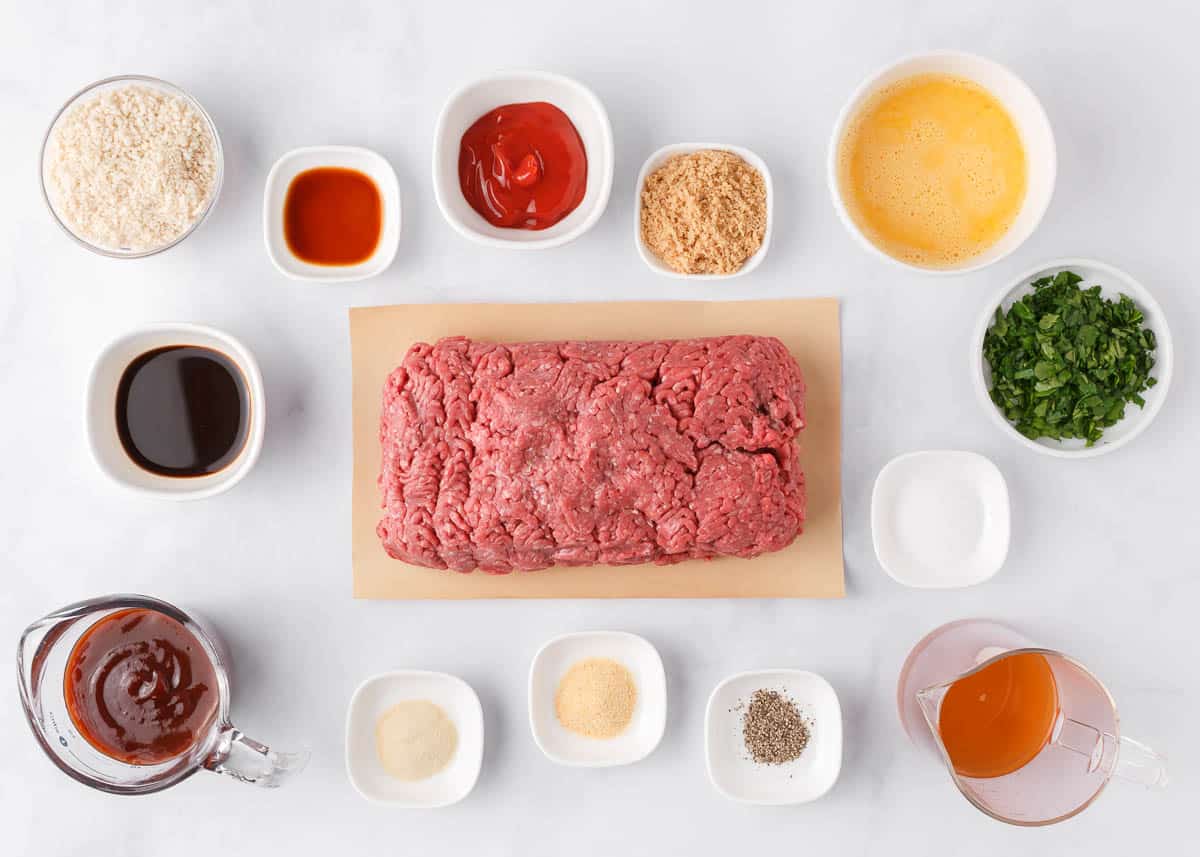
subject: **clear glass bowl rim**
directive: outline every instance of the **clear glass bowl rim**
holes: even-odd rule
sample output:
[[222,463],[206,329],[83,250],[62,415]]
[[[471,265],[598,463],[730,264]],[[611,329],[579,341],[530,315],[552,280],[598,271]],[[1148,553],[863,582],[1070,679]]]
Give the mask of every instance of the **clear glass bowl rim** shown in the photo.
[[[224,165],[223,148],[215,122],[198,100],[179,87],[162,79],[147,75],[123,74],[109,77],[91,83],[71,95],[53,117],[45,133],[39,155],[39,184],[44,202],[54,220],[71,239],[84,248],[103,256],[122,259],[143,258],[163,252],[177,245],[193,233],[209,216],[215,206],[223,184]],[[142,83],[180,97],[189,103],[204,120],[213,140],[216,171],[214,186],[204,210],[186,230],[173,240],[159,247],[133,252],[98,246],[78,235],[61,219],[52,202],[46,183],[46,156],[52,133],[62,116],[83,98],[103,87],[123,83]]]

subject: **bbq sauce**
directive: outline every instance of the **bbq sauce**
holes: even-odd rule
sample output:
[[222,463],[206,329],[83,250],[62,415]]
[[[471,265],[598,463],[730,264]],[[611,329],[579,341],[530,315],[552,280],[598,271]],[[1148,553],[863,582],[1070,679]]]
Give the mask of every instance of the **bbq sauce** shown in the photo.
[[87,742],[107,757],[133,765],[155,765],[187,752],[206,735],[218,713],[219,687],[213,660],[195,635],[176,619],[150,609],[134,608],[113,612],[88,629],[71,650],[64,679],[64,695],[71,722]]
[[198,346],[182,345],[159,348],[140,355],[126,367],[118,385],[116,400],[116,420],[119,439],[128,456],[140,467],[152,473],[170,477],[198,477],[218,472],[235,460],[245,445],[249,428],[251,404],[244,376],[237,364],[220,351]]

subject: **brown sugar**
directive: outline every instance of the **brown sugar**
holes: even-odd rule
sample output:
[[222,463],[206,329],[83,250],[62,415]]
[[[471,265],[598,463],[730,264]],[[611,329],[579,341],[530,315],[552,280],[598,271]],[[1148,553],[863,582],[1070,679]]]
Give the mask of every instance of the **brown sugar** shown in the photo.
[[703,150],[693,153],[674,156],[648,176],[641,191],[641,237],[648,248],[665,264],[675,271],[686,274],[733,274],[762,246],[767,226],[767,195],[765,181],[760,172],[732,152],[718,150]]

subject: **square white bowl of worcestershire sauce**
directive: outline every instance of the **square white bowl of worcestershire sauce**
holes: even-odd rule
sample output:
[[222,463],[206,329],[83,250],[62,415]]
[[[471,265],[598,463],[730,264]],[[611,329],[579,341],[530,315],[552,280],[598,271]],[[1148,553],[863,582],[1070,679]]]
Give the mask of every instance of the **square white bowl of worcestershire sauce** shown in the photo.
[[[653,645],[642,637],[630,633],[613,631],[571,633],[551,640],[534,656],[529,677],[529,719],[535,743],[549,759],[563,765],[585,767],[601,767],[631,764],[648,756],[659,744],[665,730],[667,710],[666,677],[661,657]],[[629,669],[636,689],[636,701],[630,724],[621,734],[609,739],[588,737],[567,729],[558,720],[555,702],[559,684],[569,669],[577,663],[591,658],[610,659]]]
[[[364,681],[351,697],[346,724],[346,766],[351,785],[368,801],[406,808],[439,808],[462,801],[473,789],[481,772],[484,744],[484,723],[482,707],[476,692],[462,679],[446,673],[416,670],[402,670],[376,675]],[[442,708],[457,730],[457,744],[454,755],[443,770],[424,780],[404,781],[393,776],[384,769],[377,750],[376,727],[381,717],[392,707],[400,702],[426,700]]]

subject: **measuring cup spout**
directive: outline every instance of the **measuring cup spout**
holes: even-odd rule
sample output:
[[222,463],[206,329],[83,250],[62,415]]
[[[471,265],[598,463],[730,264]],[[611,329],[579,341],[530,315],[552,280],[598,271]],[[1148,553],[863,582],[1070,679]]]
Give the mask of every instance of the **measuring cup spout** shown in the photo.
[[937,734],[937,726],[939,705],[949,688],[949,684],[938,684],[918,690],[915,695],[919,706],[930,728]]

